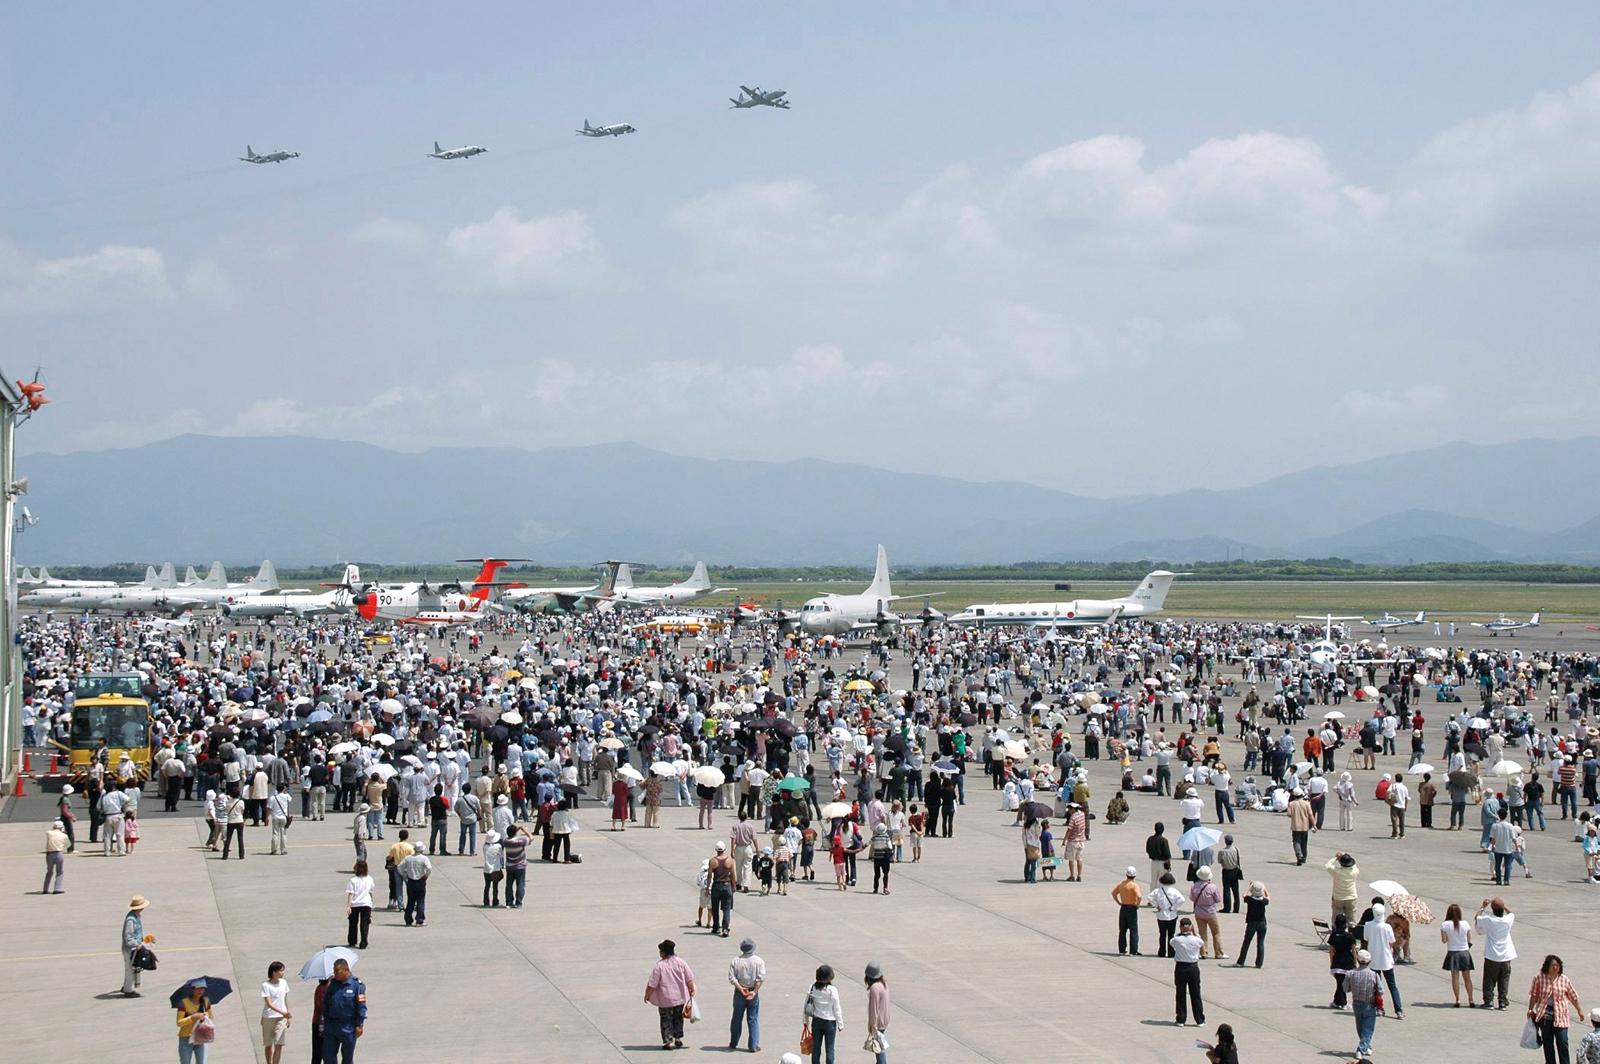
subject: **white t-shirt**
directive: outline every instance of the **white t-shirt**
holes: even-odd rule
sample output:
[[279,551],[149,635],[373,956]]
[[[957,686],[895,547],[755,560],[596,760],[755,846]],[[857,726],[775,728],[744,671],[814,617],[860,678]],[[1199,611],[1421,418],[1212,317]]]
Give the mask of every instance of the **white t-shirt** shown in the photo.
[[1446,947],[1448,951],[1465,951],[1469,949],[1470,943],[1470,926],[1463,922],[1446,921],[1440,925],[1446,940]]
[[267,1001],[281,1009],[287,1011],[287,997],[290,990],[290,984],[285,980],[280,978],[277,982],[262,982],[261,987],[261,993],[264,999],[261,1019],[280,1019],[283,1014],[268,1007]]
[[352,876],[347,885],[347,892],[352,906],[373,906],[374,879],[369,876]]
[[1496,916],[1491,912],[1486,912],[1476,918],[1475,922],[1477,930],[1483,939],[1485,960],[1493,960],[1499,962],[1509,962],[1517,957],[1512,941],[1513,913],[1508,912],[1503,916]]
[[1392,928],[1383,920],[1374,918],[1365,925],[1365,937],[1366,947],[1371,955],[1371,968],[1375,971],[1384,971],[1394,968],[1393,946],[1395,938]]

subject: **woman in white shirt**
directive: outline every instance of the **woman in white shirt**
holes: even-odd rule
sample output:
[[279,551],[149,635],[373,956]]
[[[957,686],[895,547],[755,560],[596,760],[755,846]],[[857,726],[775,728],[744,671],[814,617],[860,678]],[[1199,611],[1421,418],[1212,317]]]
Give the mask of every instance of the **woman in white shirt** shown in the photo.
[[287,1032],[291,1016],[287,1006],[287,998],[290,986],[284,977],[285,964],[275,961],[269,966],[267,981],[260,985],[263,1002],[261,1023],[266,1064],[280,1064],[287,1037]]
[[1448,908],[1440,933],[1441,942],[1445,944],[1447,951],[1441,968],[1451,973],[1452,990],[1455,997],[1455,1007],[1461,1007],[1460,982],[1465,979],[1467,1003],[1470,1007],[1473,1002],[1472,972],[1475,967],[1471,952],[1471,926],[1464,923],[1460,906],[1452,903]]
[[835,1057],[835,1038],[842,1025],[842,1006],[837,989],[832,985],[834,974],[830,966],[823,964],[817,970],[813,987],[809,990],[803,1011],[805,1027],[811,1032],[813,1044],[812,1059],[814,1063],[824,1056],[829,1064],[833,1064]]
[[1170,872],[1164,872],[1160,878],[1158,887],[1150,894],[1149,903],[1155,908],[1158,925],[1158,957],[1172,957],[1171,941],[1176,931],[1180,910],[1187,900],[1187,896],[1175,887],[1175,876]]
[[359,860],[355,863],[354,874],[347,883],[347,946],[351,948],[367,949],[375,884],[365,860]]

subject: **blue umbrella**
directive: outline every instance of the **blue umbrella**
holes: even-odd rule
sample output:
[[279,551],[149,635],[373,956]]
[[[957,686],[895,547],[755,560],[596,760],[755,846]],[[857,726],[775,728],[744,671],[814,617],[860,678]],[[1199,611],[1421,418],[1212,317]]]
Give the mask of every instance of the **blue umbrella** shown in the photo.
[[306,719],[310,723],[317,723],[333,719],[333,713],[324,708],[313,711]]
[[942,759],[935,762],[932,767],[934,771],[946,773],[954,773],[958,771],[957,765],[952,761],[948,759]]
[[232,991],[231,981],[222,977],[203,976],[190,979],[172,993],[169,999],[172,1007],[176,1008],[180,1007],[182,1000],[189,996],[191,988],[197,984],[204,984],[207,997],[211,1003],[215,1004],[229,995]]
[[1181,835],[1178,841],[1180,849],[1185,852],[1208,850],[1223,838],[1223,831],[1202,825],[1190,829]]

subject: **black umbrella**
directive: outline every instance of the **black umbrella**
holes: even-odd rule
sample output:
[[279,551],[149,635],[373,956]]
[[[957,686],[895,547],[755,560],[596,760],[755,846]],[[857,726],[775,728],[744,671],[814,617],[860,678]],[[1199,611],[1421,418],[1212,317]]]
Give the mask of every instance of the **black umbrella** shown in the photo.
[[779,718],[773,726],[773,730],[780,736],[785,739],[793,739],[798,733],[798,729],[792,721],[786,718]]
[[1460,770],[1449,773],[1448,782],[1458,787],[1469,788],[1477,786],[1480,779],[1474,774],[1467,771]]
[[969,726],[974,725],[979,721],[975,714],[968,712],[963,712],[957,716],[957,720],[964,726]]
[[884,746],[886,750],[895,752],[904,757],[907,747],[907,742],[904,736],[899,734],[895,734],[888,737],[884,742]]
[[416,744],[414,740],[407,739],[395,742],[390,748],[392,753],[397,757],[414,752],[416,748]]
[[178,1008],[184,998],[188,997],[191,989],[196,983],[205,983],[205,995],[213,1005],[226,997],[233,991],[231,981],[225,977],[202,976],[190,979],[172,993],[169,1000],[173,1008]]
[[584,793],[584,789],[577,784],[571,783],[561,783],[560,788],[563,793],[570,796],[579,796]]
[[1047,804],[1035,801],[1031,801],[1022,805],[1021,810],[1025,818],[1031,817],[1037,819],[1047,818],[1053,814],[1053,809]]

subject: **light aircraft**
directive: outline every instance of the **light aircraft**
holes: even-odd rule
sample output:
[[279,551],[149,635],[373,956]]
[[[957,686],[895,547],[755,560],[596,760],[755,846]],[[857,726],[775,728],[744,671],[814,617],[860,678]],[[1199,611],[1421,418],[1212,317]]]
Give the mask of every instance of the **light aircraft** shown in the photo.
[[263,154],[256,154],[251,147],[247,144],[247,157],[240,157],[239,161],[243,161],[254,164],[277,163],[291,159],[300,157],[300,152],[279,150]]
[[1385,611],[1384,615],[1378,618],[1367,621],[1365,623],[1380,630],[1386,631],[1405,627],[1422,625],[1425,621],[1425,611],[1419,611],[1414,618],[1406,618],[1396,617]]
[[842,636],[858,630],[872,630],[887,634],[899,626],[920,619],[924,624],[938,617],[925,603],[922,618],[909,618],[890,612],[888,608],[891,603],[912,598],[930,598],[925,595],[896,595],[892,593],[886,550],[880,543],[877,548],[875,571],[871,584],[860,594],[828,594],[812,598],[804,603],[799,614],[799,627],[809,635],[817,636],[826,635]]
[[715,593],[736,591],[737,587],[712,587],[704,561],[697,563],[690,577],[683,581],[662,587],[633,587],[631,572],[626,563],[619,564],[610,601],[620,606],[669,605],[692,601]]
[[1061,602],[1039,602],[974,604],[948,618],[951,625],[1003,626],[1008,625],[1055,629],[1112,624],[1123,618],[1144,617],[1160,612],[1173,580],[1178,576],[1187,574],[1158,570],[1148,574],[1136,589],[1123,598],[1107,600],[1084,599]]
[[177,587],[174,569],[170,562],[164,564],[159,574],[155,568],[147,566],[145,580],[134,584],[97,587],[41,587],[30,590],[20,596],[19,604],[40,607],[61,607],[74,610],[97,609],[101,602],[120,592],[134,590],[169,589]]
[[591,126],[586,119],[582,128],[575,131],[576,134],[594,138],[610,136],[619,136],[636,132],[636,128],[626,123],[619,123],[597,127]]
[[349,612],[352,607],[352,589],[360,585],[359,566],[347,563],[341,582],[322,593],[257,594],[223,602],[219,608],[223,616],[239,619],[256,619],[287,615],[292,615],[302,619],[319,615]]
[[500,601],[511,608],[528,613],[561,613],[584,612],[610,599],[615,591],[618,572],[625,563],[607,560],[603,577],[595,583],[579,586],[533,587],[514,585],[500,595]]
[[[1372,657],[1357,657],[1354,648],[1342,646],[1333,640],[1333,625],[1339,622],[1365,620],[1358,616],[1338,616],[1329,614],[1315,616],[1297,615],[1297,619],[1323,622],[1324,627],[1323,638],[1306,645],[1304,659],[1326,674],[1335,672],[1340,665],[1366,665],[1383,664],[1388,665],[1410,663],[1413,659],[1382,656]],[[1387,650],[1386,645],[1380,644],[1380,649]]]
[[760,87],[753,88],[741,85],[741,95],[737,98],[729,98],[733,108],[742,109],[764,106],[787,109],[791,106],[785,98],[786,90],[763,91]]
[[1517,630],[1540,627],[1541,612],[1535,611],[1528,621],[1514,621],[1507,618],[1502,614],[1495,620],[1488,622],[1473,622],[1473,626],[1481,628],[1489,632],[1493,637],[1502,632],[1508,632],[1513,634]]
[[486,153],[488,149],[474,145],[465,146],[446,150],[441,148],[439,142],[434,141],[434,150],[429,157],[437,159],[448,160],[467,158],[480,154]]

